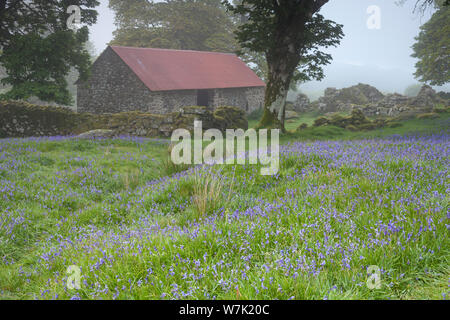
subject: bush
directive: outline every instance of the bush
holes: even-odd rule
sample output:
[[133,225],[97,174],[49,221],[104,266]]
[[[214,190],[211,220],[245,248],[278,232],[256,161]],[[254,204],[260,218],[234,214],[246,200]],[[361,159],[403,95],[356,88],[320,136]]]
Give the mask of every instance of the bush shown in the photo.
[[345,129],[353,132],[358,131],[358,128],[353,125],[349,125],[345,127]]
[[328,119],[327,118],[322,116],[322,117],[317,118],[314,122],[314,125],[315,127],[327,125],[330,123]]
[[297,129],[298,130],[303,130],[308,128],[308,125],[306,123],[302,123],[302,125],[301,123]]
[[433,113],[445,113],[450,111],[450,106],[447,106],[447,107],[443,104],[437,104],[433,109]]

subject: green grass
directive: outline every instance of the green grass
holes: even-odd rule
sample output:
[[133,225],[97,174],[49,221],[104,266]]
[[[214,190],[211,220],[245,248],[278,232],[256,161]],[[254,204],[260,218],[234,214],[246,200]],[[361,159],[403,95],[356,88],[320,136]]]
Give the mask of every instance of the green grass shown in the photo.
[[[450,114],[445,113],[434,119],[413,119],[397,122],[400,126],[392,127],[386,127],[378,129],[366,131],[350,131],[343,128],[333,126],[309,127],[303,130],[295,132],[288,132],[281,140],[286,142],[291,141],[320,140],[340,140],[381,138],[396,135],[426,135],[449,132],[450,124]],[[313,123],[315,118],[312,116],[305,117],[309,123]],[[299,120],[300,124],[303,121]]]
[[[282,154],[280,172],[275,176],[259,176],[259,166],[219,166],[187,172],[164,164],[168,150],[168,143],[142,139],[87,140],[67,139],[0,139],[0,299],[172,299],[437,299],[448,298],[450,243],[447,231],[449,146],[448,137],[426,138],[430,134],[448,133],[448,114],[439,118],[405,121],[401,127],[354,133],[335,127],[314,128],[281,137],[288,149]],[[67,268],[70,264],[82,267],[82,290],[67,290]],[[371,290],[366,286],[368,265],[377,265],[382,269],[380,289]],[[423,135],[424,138],[385,138],[394,135]]]
[[[318,116],[319,115],[315,112],[310,112],[306,113],[302,113],[298,119],[294,119],[286,121],[286,129],[290,131],[297,129],[297,127],[303,123],[309,124],[307,125],[310,126],[314,123],[314,121]],[[249,128],[253,128],[258,124],[260,115],[263,113],[259,112],[260,113],[255,112],[254,116],[250,115],[249,118]]]

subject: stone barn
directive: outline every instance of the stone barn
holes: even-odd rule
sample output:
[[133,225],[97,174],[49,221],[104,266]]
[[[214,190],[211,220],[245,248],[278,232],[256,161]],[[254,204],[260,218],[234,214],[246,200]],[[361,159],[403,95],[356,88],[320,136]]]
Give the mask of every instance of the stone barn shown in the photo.
[[196,51],[108,46],[93,64],[89,80],[85,82],[78,81],[77,100],[77,111],[95,113],[116,113],[130,111],[137,111],[160,114],[174,112],[185,106],[205,106],[213,108],[220,106],[234,106],[250,112],[263,106],[265,83],[242,61],[235,54]]

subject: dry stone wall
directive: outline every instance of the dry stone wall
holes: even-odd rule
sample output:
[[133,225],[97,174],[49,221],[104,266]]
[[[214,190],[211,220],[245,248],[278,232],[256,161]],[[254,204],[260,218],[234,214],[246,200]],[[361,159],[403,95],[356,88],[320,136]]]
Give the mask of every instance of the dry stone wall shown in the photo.
[[27,103],[14,101],[2,101],[0,105],[0,138],[40,136],[57,136],[78,135],[88,131],[100,129],[113,131],[115,135],[125,135],[147,137],[169,137],[174,130],[180,128],[193,129],[194,120],[202,120],[204,129],[215,128],[220,130],[241,128],[247,130],[248,124],[245,112],[241,108],[229,107],[219,107],[214,112],[204,107],[183,107],[181,111],[163,115],[138,112],[137,111],[111,114],[76,113],[68,109],[56,107],[47,107],[32,105]]

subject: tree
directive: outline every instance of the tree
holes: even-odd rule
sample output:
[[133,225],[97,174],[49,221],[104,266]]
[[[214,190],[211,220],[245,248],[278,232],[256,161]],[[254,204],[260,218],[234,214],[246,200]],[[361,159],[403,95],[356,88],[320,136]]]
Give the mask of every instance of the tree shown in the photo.
[[117,29],[114,33],[114,38],[110,44],[117,45],[144,47],[153,47],[173,49],[208,51],[232,52],[236,51],[237,43],[234,38],[233,32],[234,28],[234,22],[227,12],[220,0],[169,0],[161,2],[156,2],[144,0],[109,0],[109,6],[115,13],[115,22]]
[[331,62],[331,56],[321,51],[320,48],[338,45],[343,36],[342,26],[326,19],[318,13],[322,6],[326,4],[329,0],[242,0],[234,5],[227,0],[223,0],[229,10],[235,14],[246,17],[246,22],[240,26],[236,33],[237,38],[242,48],[258,53],[264,54],[266,59],[268,68],[267,83],[265,95],[264,112],[258,127],[279,127],[284,131],[285,106],[287,95],[291,82],[306,81],[314,79],[321,80],[324,76],[322,66]]
[[411,56],[420,60],[416,64],[415,77],[422,82],[426,82],[432,85],[442,85],[450,81],[450,74],[449,70],[450,62],[450,8],[447,6],[441,6],[433,15],[429,21],[422,26],[419,35],[415,38],[416,42],[412,47],[414,52]]
[[[73,100],[68,90],[66,78],[72,68],[76,69],[83,80],[89,76],[90,56],[84,45],[88,40],[88,30],[87,26],[96,23],[97,13],[93,8],[100,3],[96,0],[0,0],[0,47],[2,51],[0,58],[0,64],[5,68],[7,76],[1,80],[2,84],[11,86],[10,90],[4,94],[0,95],[0,99],[27,99],[33,95],[46,102],[52,101],[62,104],[70,104]],[[71,13],[67,13],[67,8],[71,5],[78,5],[81,9],[81,23],[85,26],[76,31],[68,30],[67,21]]]
[[418,84],[414,84],[410,85],[405,89],[404,94],[404,95],[409,97],[413,97],[417,96],[420,91],[422,87],[422,84],[416,83]]
[[[414,11],[418,11],[417,10],[422,13],[424,13],[428,7],[433,7],[448,6],[450,2],[450,0],[416,0]],[[403,0],[399,3],[403,3],[407,0]]]

